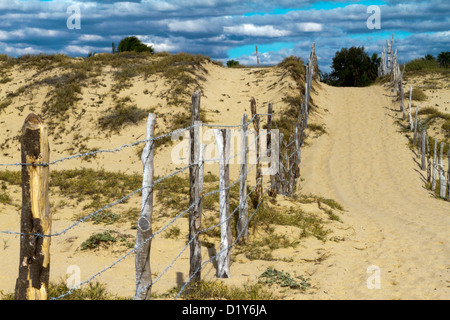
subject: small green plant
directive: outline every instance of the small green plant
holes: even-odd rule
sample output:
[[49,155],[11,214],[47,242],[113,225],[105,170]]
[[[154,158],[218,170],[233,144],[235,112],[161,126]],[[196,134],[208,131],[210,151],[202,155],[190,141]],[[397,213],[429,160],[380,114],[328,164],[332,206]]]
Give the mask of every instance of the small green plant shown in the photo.
[[125,105],[124,101],[119,101],[113,109],[109,110],[109,113],[99,118],[98,122],[100,126],[103,130],[107,129],[111,131],[115,131],[117,132],[126,125],[131,124],[137,124],[141,120],[145,118],[149,114],[146,110],[139,108],[135,105]]
[[93,249],[96,248],[103,243],[104,244],[108,244],[113,243],[117,241],[117,238],[112,235],[110,231],[105,231],[105,232],[92,235],[85,241],[81,244],[81,250]]
[[[246,283],[241,287],[230,287],[220,281],[203,281],[191,283],[181,294],[180,297],[187,300],[242,300],[273,300],[278,298],[277,296],[266,289],[264,287],[261,283],[252,284]],[[178,293],[179,288],[174,288],[164,295],[167,296],[172,296]]]
[[[419,101],[425,101],[427,98],[427,96],[421,89],[417,88],[413,88],[412,93],[412,100]],[[409,92],[406,94],[409,95]]]
[[95,224],[98,224],[103,223],[107,225],[112,224],[117,221],[119,220],[120,216],[117,214],[111,212],[105,211],[95,214],[92,218],[91,216],[90,220]]
[[293,289],[299,289],[303,291],[307,289],[310,285],[310,278],[306,278],[302,275],[298,276],[295,273],[293,278],[289,273],[285,273],[284,271],[280,271],[272,267],[268,267],[259,277],[261,282],[267,284],[271,287],[274,283],[282,287],[287,287]]
[[181,232],[180,228],[176,227],[172,227],[168,229],[164,235],[165,238],[168,239],[170,238],[177,239]]

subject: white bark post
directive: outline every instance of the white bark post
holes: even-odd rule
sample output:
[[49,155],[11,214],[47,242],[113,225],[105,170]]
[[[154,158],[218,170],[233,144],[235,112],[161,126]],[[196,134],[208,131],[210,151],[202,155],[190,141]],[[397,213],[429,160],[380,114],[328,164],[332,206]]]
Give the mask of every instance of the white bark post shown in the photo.
[[437,139],[435,139],[434,149],[433,162],[432,182],[432,190],[434,191],[436,188],[436,181],[437,165],[436,161],[437,155]]
[[427,154],[426,152],[427,160],[427,182],[430,183],[431,181],[431,153],[429,140],[429,136],[427,136]]
[[447,187],[448,193],[447,200],[450,201],[450,147],[449,145],[448,156],[447,154],[448,158],[448,162],[447,166],[448,164],[447,181]]
[[241,234],[240,241],[245,243],[247,239],[248,235],[248,213],[247,190],[247,175],[248,153],[248,142],[247,131],[248,127],[247,122],[247,116],[248,115],[244,114],[241,121],[240,152],[240,175],[239,198],[239,218],[237,224],[237,235]]
[[402,120],[405,120],[406,114],[405,115],[404,98],[403,81],[401,77],[400,82],[400,87],[401,103],[401,110],[403,114],[403,116]]
[[413,143],[414,147],[416,145],[417,137],[417,131],[418,113],[419,107],[418,105],[416,106],[415,117],[414,132]]
[[217,256],[217,263],[218,267],[217,274],[218,278],[230,278],[230,271],[229,267],[231,258],[231,250],[232,238],[229,207],[229,160],[231,129],[214,129],[214,133],[219,153],[219,190],[220,221],[221,231],[221,242],[219,254]]
[[440,148],[439,165],[440,185],[440,196],[441,198],[445,198],[446,194],[446,186],[447,186],[444,168],[443,163],[443,156],[444,142],[441,142]]
[[193,126],[190,130],[190,153],[189,164],[192,164],[189,168],[190,190],[190,206],[192,206],[189,213],[189,240],[191,241],[190,246],[190,267],[189,274],[192,279],[192,281],[197,282],[201,280],[201,272],[200,268],[201,264],[201,243],[199,231],[201,230],[202,206],[202,200],[200,192],[200,188],[199,179],[200,181],[199,167],[201,143],[201,137],[200,106],[201,91],[197,91],[192,95],[191,116],[191,126]]
[[424,125],[422,128],[422,149],[421,168],[422,170],[426,170],[426,165],[425,161],[426,149],[425,151],[426,145],[426,129]]
[[153,161],[154,157],[154,141],[152,140],[154,136],[154,129],[157,115],[150,113],[147,120],[147,134],[146,136],[147,142],[142,153],[141,159],[143,164],[142,200],[142,204],[140,217],[137,223],[137,233],[135,246],[136,250],[135,257],[136,285],[136,290],[135,299],[140,300],[150,300],[152,277],[151,273],[150,260],[151,240],[148,240],[152,234],[153,191],[153,187],[154,165]]
[[408,111],[409,115],[410,126],[410,130],[413,131],[414,127],[414,126],[411,113],[411,108],[412,92],[412,85],[410,85],[409,103]]

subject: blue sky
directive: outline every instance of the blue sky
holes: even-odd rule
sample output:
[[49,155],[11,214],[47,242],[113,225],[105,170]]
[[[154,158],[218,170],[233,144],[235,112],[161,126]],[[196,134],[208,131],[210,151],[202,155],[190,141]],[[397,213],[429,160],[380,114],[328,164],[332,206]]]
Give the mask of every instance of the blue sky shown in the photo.
[[[73,56],[85,56],[90,52],[110,52],[112,42],[118,43],[125,36],[136,35],[145,43],[153,45],[157,51],[200,53],[225,62],[229,59],[239,60],[242,64],[256,64],[255,45],[259,47],[261,64],[276,64],[289,54],[308,58],[311,45],[315,41],[320,68],[328,73],[335,52],[344,47],[364,46],[369,53],[380,53],[383,45],[395,32],[395,43],[401,63],[428,54],[436,55],[442,51],[450,51],[450,0],[420,1],[367,0],[351,2],[347,1],[291,0],[240,1],[236,0],[106,0],[102,1],[86,0],[0,0],[0,52],[13,56],[43,53],[63,53]],[[366,20],[372,15],[366,11],[371,4],[380,8],[380,29],[368,29]],[[70,17],[67,8],[73,5],[80,10],[80,29],[68,29],[67,22]]]

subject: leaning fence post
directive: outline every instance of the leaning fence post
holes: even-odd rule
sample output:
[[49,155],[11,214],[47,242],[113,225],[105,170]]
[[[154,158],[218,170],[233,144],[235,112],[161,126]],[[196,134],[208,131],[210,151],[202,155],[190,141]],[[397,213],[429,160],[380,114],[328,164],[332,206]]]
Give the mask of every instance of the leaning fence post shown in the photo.
[[431,153],[430,148],[429,137],[427,134],[427,150],[426,154],[427,160],[427,182],[430,183],[431,181]]
[[437,165],[436,161],[437,155],[437,139],[435,139],[434,150],[433,159],[433,163],[432,180],[432,190],[434,191],[436,187],[436,181]]
[[448,165],[447,180],[447,189],[448,193],[447,200],[450,201],[450,147],[449,145],[448,156],[447,154],[448,158],[448,162],[447,167]]
[[137,233],[135,245],[136,292],[135,297],[136,300],[146,300],[150,299],[152,278],[150,262],[151,240],[149,240],[152,234],[153,193],[154,159],[154,129],[157,115],[150,113],[147,120],[147,133],[146,137],[147,141],[142,154],[141,159],[143,164],[142,203],[140,217],[137,224]]
[[202,200],[200,192],[199,176],[201,140],[200,129],[201,129],[200,114],[200,102],[201,92],[197,91],[192,94],[191,116],[190,141],[189,175],[190,183],[190,197],[189,228],[190,252],[190,269],[189,274],[193,281],[196,282],[201,280],[201,241],[199,236],[199,232],[201,228],[202,208]]
[[22,128],[21,157],[22,162],[31,165],[22,165],[22,198],[21,221],[20,252],[19,274],[16,282],[15,295],[15,300],[47,300],[50,268],[51,216],[49,205],[48,185],[49,175],[49,154],[48,129],[39,116],[31,113],[26,119]]
[[439,167],[440,187],[440,196],[441,198],[445,198],[446,194],[446,186],[447,186],[444,168],[443,163],[443,156],[444,142],[441,142],[440,149],[439,163]]
[[426,170],[425,156],[426,152],[425,147],[426,149],[426,129],[424,125],[422,128],[422,147],[421,164],[421,168],[422,170]]
[[218,148],[220,161],[219,164],[219,197],[220,215],[221,237],[221,242],[219,254],[217,256],[217,278],[230,278],[230,272],[229,268],[231,257],[231,248],[232,240],[231,225],[229,207],[230,202],[229,189],[229,160],[231,129],[214,129],[214,133]]
[[419,106],[418,105],[416,106],[415,117],[414,132],[413,143],[414,147],[416,145],[417,135],[417,128],[418,116],[418,112]]
[[257,116],[256,104],[256,100],[252,96],[251,101],[251,109],[253,121],[254,129],[255,127],[256,141],[256,186],[255,193],[257,201],[257,203],[259,203],[261,199],[262,195],[262,177],[261,170],[260,147],[260,134],[259,136],[260,130],[260,118],[258,114]]
[[248,216],[247,187],[247,178],[248,144],[247,131],[248,127],[247,122],[247,116],[248,115],[244,114],[241,121],[240,152],[240,175],[239,198],[239,218],[237,224],[237,235],[241,234],[240,242],[241,241],[245,243],[247,239],[248,235]]
[[409,119],[410,125],[410,129],[412,132],[414,127],[412,118],[411,113],[411,107],[412,91],[412,85],[410,85],[409,103],[408,107]]

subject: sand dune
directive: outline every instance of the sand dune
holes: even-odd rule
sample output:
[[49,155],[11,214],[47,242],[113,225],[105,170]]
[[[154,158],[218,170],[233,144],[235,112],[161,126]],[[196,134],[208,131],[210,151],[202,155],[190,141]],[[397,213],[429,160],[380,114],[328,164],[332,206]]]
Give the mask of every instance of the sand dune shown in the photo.
[[[241,254],[236,257],[231,266],[232,278],[222,280],[233,287],[256,282],[263,271],[269,266],[310,277],[312,285],[306,292],[279,290],[285,299],[450,299],[449,254],[448,235],[450,203],[435,199],[424,187],[424,173],[419,169],[414,153],[408,148],[405,136],[398,131],[399,103],[387,88],[379,85],[362,88],[337,88],[314,82],[312,96],[316,108],[309,121],[325,125],[327,133],[315,136],[311,134],[302,152],[301,178],[300,187],[292,198],[277,196],[276,205],[280,210],[304,210],[321,217],[325,214],[316,203],[300,203],[294,199],[307,193],[337,200],[346,210],[338,213],[341,222],[322,219],[330,232],[324,241],[311,237],[302,238],[296,247],[282,248],[273,251],[274,260],[249,260]],[[250,97],[256,97],[259,112],[265,113],[268,102],[273,102],[275,114],[287,106],[283,99],[287,94],[296,95],[296,83],[279,68],[249,68],[229,69],[206,63],[202,84],[202,106],[211,124],[238,124],[243,114],[250,115]],[[98,251],[80,251],[80,245],[90,234],[110,229],[105,225],[94,225],[90,222],[79,225],[75,230],[52,240],[51,281],[57,281],[68,276],[67,268],[72,265],[81,267],[81,281],[86,280],[124,255],[128,251],[116,247]],[[0,138],[12,141],[0,156],[0,163],[18,162],[15,137],[28,111],[39,109],[46,98],[46,87],[14,101],[0,116]],[[119,97],[130,96],[138,106],[154,106],[158,114],[158,130],[164,130],[170,117],[164,120],[164,115],[172,115],[175,111],[161,96],[171,85],[156,76],[148,79],[137,77],[130,87],[119,93]],[[77,119],[77,115],[70,115],[69,125],[79,124],[81,133],[97,132],[93,119],[113,103],[109,95],[113,82],[111,72],[106,69],[100,80],[102,87],[91,85],[84,90],[79,104],[88,109],[87,116]],[[152,271],[155,276],[162,273],[186,244],[187,219],[179,219],[173,224],[181,229],[181,236],[175,239],[155,238],[152,244]],[[115,171],[141,172],[141,165],[135,149],[112,155],[99,156],[92,162],[69,161],[58,165],[58,171],[79,166]],[[0,252],[0,291],[12,292],[17,274],[19,236],[2,234]],[[108,290],[121,296],[132,296],[134,292],[134,259],[131,255],[95,279],[107,284]],[[89,147],[113,148],[140,138],[145,134],[145,120],[136,125],[124,128],[120,133],[96,139],[95,134],[86,142]],[[188,248],[154,288],[156,293],[164,293],[187,280],[189,253]],[[0,230],[19,230],[20,187],[8,185],[8,191],[13,198],[13,205],[0,205]],[[74,212],[84,205],[54,195],[53,202],[67,201],[71,204],[55,210],[53,230],[59,231],[73,223]],[[158,176],[170,172],[182,165],[171,163],[171,146],[164,146],[156,153],[155,168]],[[23,74],[14,70],[10,72],[14,81],[0,86],[1,94],[17,90],[22,82],[30,82],[35,75],[31,72]],[[380,269],[381,289],[369,289],[367,283],[372,265]],[[169,219],[163,206],[155,207],[154,230],[159,230]],[[52,146],[52,160],[66,155],[71,140],[69,134],[62,144]],[[202,272],[203,279],[215,280],[215,266],[209,263]],[[118,231],[131,237],[136,234],[127,223],[113,227]],[[284,226],[276,226],[279,233],[294,235],[294,230]],[[141,206],[138,197],[125,205],[124,209]],[[202,253],[205,261],[213,253],[213,249],[204,247]],[[214,173],[217,165],[204,168]],[[237,177],[237,168],[231,169],[232,177]],[[97,102],[101,96],[105,99],[102,106]]]

